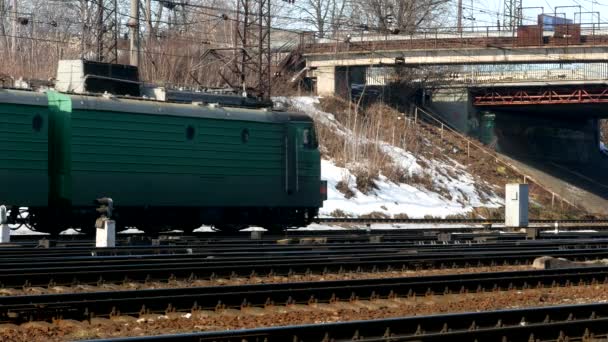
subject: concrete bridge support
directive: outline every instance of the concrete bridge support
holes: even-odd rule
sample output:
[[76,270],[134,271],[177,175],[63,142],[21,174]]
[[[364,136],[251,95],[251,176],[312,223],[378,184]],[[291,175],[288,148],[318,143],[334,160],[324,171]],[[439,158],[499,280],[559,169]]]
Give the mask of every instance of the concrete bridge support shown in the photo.
[[323,67],[320,67],[314,70],[312,76],[316,78],[317,82],[316,84],[317,90],[317,95],[322,96],[332,96],[336,94],[336,67],[332,66],[327,66]]

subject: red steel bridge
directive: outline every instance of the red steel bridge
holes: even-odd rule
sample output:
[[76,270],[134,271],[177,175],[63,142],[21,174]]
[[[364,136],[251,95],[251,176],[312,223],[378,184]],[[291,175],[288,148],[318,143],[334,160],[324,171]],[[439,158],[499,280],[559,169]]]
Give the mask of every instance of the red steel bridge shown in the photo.
[[574,89],[568,88],[562,89],[558,88],[533,90],[526,90],[511,88],[492,89],[487,91],[481,95],[475,95],[473,98],[473,105],[478,106],[511,106],[544,105],[584,104],[603,104],[608,103],[608,86],[602,87],[592,86],[588,88],[579,87]]

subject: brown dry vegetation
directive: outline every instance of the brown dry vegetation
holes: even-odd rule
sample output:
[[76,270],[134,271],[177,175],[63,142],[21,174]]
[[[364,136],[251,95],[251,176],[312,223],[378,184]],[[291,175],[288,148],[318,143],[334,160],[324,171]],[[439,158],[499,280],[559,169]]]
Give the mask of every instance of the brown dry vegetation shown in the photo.
[[[451,200],[449,189],[435,181],[430,168],[424,160],[440,160],[449,165],[460,164],[476,179],[476,188],[482,199],[487,198],[493,194],[503,196],[506,183],[524,182],[523,175],[470,145],[467,151],[467,143],[461,137],[447,130],[441,131],[439,127],[420,121],[414,122],[412,116],[401,113],[383,103],[376,103],[364,109],[353,103],[337,98],[323,98],[320,104],[320,109],[333,114],[338,122],[351,130],[354,137],[347,137],[336,133],[335,129],[317,122],[319,138],[322,144],[324,157],[331,158],[338,166],[347,167],[357,177],[356,188],[365,193],[373,189],[380,173],[395,183],[403,183],[434,191]],[[533,183],[526,181],[530,187],[530,219],[565,219],[587,217],[587,212],[553,198],[550,193]],[[408,151],[417,156],[418,162],[423,168],[423,173],[411,174],[394,165],[391,158],[378,147],[379,142],[385,142]],[[463,218],[503,218],[504,208],[475,208],[472,212],[456,217]],[[348,188],[349,181],[345,179],[340,190],[343,194],[352,196],[352,189]],[[456,171],[438,169],[433,172],[441,172],[445,176],[451,178],[457,177]],[[368,142],[359,142],[360,138],[366,138]]]
[[376,104],[364,109],[351,102],[333,97],[322,99],[320,106],[322,110],[333,114],[338,122],[349,129],[353,136],[348,138],[335,132],[334,128],[318,123],[317,127],[319,138],[323,146],[322,150],[323,156],[333,159],[338,166],[348,166],[352,173],[357,177],[356,186],[362,193],[367,193],[375,188],[375,182],[381,174],[395,182],[419,185],[429,189],[433,187],[431,176],[427,175],[410,174],[394,165],[391,158],[379,148],[378,143],[383,141],[414,153],[419,150],[419,144],[420,140],[412,123],[405,115],[383,104]]

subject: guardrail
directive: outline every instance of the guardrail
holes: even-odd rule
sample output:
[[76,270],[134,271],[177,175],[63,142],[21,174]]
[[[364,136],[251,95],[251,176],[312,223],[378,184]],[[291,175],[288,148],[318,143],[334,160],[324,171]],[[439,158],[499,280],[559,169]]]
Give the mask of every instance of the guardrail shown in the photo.
[[457,28],[436,28],[419,30],[412,33],[391,34],[390,32],[353,30],[339,31],[330,36],[322,37],[317,37],[315,32],[305,32],[301,34],[300,43],[306,53],[333,53],[349,51],[353,52],[362,51],[375,52],[379,50],[422,49],[453,48],[505,48],[539,46],[608,45],[608,23],[586,23],[580,24],[580,28],[570,34],[562,34],[562,32],[548,31],[537,32],[535,36],[529,36],[522,32],[518,36],[518,31],[508,30],[503,30],[495,26],[485,26],[466,28],[459,32]]

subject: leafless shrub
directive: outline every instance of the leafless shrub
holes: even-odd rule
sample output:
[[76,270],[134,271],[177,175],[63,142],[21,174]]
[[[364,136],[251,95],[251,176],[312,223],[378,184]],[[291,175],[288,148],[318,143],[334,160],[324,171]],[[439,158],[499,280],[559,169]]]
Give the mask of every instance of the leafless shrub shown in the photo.
[[390,218],[390,216],[385,213],[377,211],[373,211],[373,212],[365,214],[360,216],[361,218],[374,219],[383,219]]
[[343,181],[339,181],[336,186],[336,189],[344,195],[346,199],[349,199],[355,196],[355,193],[349,188],[348,183],[349,182],[345,181],[341,180]]
[[337,209],[330,213],[331,218],[332,217],[341,218],[346,218],[350,216],[342,210],[341,209]]
[[373,190],[377,189],[376,180],[378,179],[378,175],[377,171],[370,170],[363,168],[358,168],[352,171],[356,179],[356,186],[358,190],[365,194],[370,194]]

